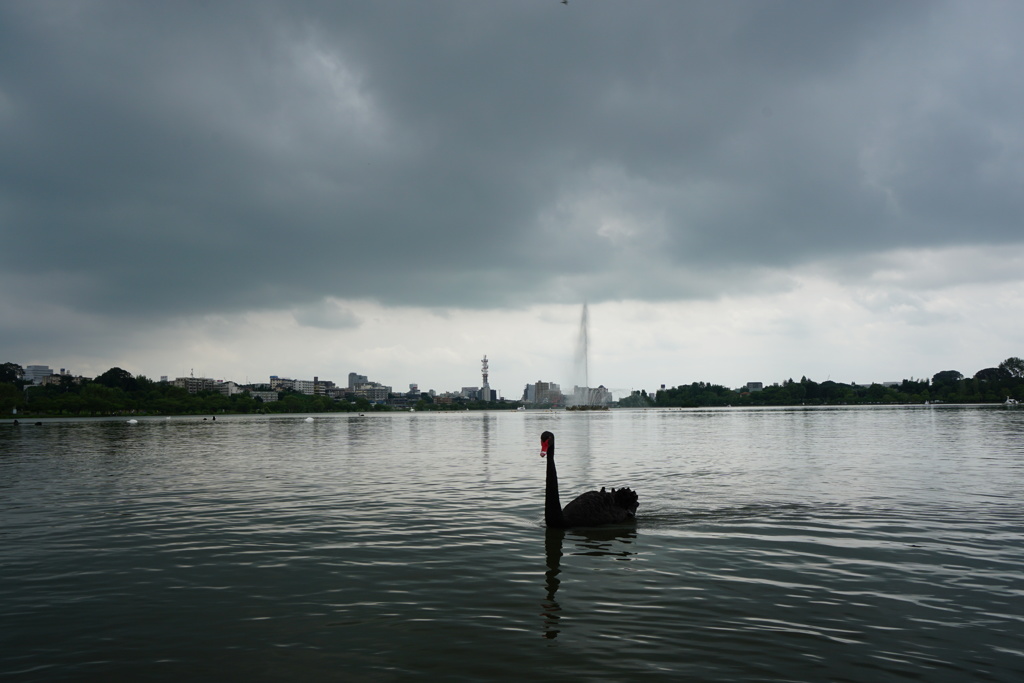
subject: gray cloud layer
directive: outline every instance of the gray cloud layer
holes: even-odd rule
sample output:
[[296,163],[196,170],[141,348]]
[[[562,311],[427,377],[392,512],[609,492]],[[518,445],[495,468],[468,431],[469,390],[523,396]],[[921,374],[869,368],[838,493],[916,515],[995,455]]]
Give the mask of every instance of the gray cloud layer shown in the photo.
[[344,309],[317,308],[322,297],[377,299],[388,304],[485,307],[561,301],[708,296],[750,284],[767,269],[901,248],[1019,243],[1024,212],[1024,92],[1020,40],[1024,7],[1016,3],[766,2],[473,2],[3,3],[0,10],[0,269],[31,287],[26,296],[61,302],[84,312],[137,316],[302,306],[296,317],[329,327],[358,324]]

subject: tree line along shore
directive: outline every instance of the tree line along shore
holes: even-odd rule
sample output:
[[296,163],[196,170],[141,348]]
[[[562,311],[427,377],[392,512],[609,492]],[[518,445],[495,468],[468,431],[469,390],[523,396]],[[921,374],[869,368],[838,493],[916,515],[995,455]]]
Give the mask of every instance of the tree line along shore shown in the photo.
[[[524,404],[518,401],[487,402],[467,400],[441,404],[424,392],[416,402],[398,408],[372,403],[364,398],[338,399],[289,391],[280,392],[278,401],[265,402],[244,392],[230,396],[214,391],[191,392],[166,382],[156,382],[115,367],[92,380],[61,377],[58,383],[42,386],[30,385],[22,379],[21,366],[8,362],[0,366],[0,414],[30,417],[78,417],[123,415],[169,415],[360,412],[395,410],[515,410]],[[790,379],[754,392],[701,381],[658,390],[653,396],[639,390],[613,404],[612,408],[896,404],[949,403],[1002,403],[1008,398],[1024,399],[1024,360],[1012,356],[996,367],[986,368],[969,377],[955,370],[940,371],[929,379],[907,379],[897,384],[858,385],[827,381],[819,383],[805,377],[797,381]]]

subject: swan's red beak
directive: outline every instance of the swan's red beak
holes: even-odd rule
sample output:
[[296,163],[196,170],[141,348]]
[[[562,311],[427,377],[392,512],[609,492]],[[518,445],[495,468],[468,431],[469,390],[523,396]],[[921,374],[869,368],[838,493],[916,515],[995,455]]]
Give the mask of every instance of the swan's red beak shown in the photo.
[[541,451],[539,455],[543,458],[548,454],[549,448],[549,441],[545,439],[542,443],[542,447]]

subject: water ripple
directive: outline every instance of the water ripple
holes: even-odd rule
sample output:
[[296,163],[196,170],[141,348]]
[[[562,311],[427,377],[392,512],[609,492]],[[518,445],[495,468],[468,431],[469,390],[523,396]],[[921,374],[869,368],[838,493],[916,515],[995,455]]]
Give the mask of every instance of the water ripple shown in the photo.
[[[1016,424],[1002,412],[978,411],[624,412],[607,415],[468,415],[295,418],[228,418],[212,423],[143,420],[130,431],[119,423],[51,422],[43,429],[0,432],[0,644],[0,674],[15,680],[224,678],[224,672],[259,680],[336,678],[340,670],[351,680],[397,680],[444,673],[449,680],[601,680],[635,678],[675,680],[1020,680],[1024,667],[1024,515],[1017,504],[1024,482]],[[539,427],[558,429],[564,495],[595,485],[633,485],[641,494],[640,518],[634,527],[569,531],[545,530],[540,520],[543,471],[534,451]],[[922,444],[893,453],[893,443]]]

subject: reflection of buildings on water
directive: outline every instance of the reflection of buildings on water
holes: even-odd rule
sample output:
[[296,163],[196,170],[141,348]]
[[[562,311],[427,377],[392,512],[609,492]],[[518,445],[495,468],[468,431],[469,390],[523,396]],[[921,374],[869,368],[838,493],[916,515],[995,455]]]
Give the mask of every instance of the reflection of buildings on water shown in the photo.
[[[545,576],[546,597],[542,603],[543,629],[543,637],[550,639],[556,639],[561,631],[560,624],[562,608],[556,598],[560,583],[561,561],[564,554],[590,558],[611,556],[621,560],[629,560],[634,553],[630,547],[637,535],[634,527],[616,528],[607,527],[583,530],[545,529],[545,553],[547,569]],[[568,553],[563,552],[566,539],[570,549]]]

